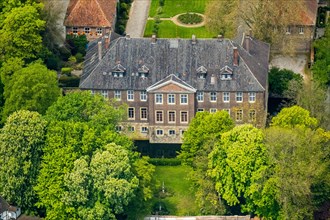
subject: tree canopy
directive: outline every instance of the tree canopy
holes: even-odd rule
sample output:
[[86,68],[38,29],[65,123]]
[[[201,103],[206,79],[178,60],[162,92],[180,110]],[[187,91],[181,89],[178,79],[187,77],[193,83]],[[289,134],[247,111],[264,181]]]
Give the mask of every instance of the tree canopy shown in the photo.
[[2,162],[0,168],[0,193],[7,201],[20,207],[26,212],[32,212],[36,210],[34,205],[37,200],[36,194],[33,188],[36,184],[36,179],[39,172],[45,136],[46,126],[46,121],[37,113],[23,110],[13,113],[7,120],[4,127],[0,130],[0,159]]

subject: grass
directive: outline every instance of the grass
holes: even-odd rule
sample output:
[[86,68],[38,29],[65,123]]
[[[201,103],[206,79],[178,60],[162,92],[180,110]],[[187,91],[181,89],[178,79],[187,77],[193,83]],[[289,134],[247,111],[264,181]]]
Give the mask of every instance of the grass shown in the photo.
[[[160,22],[159,29],[157,36],[157,37],[162,38],[191,38],[193,34],[198,38],[210,38],[215,37],[218,35],[216,33],[208,32],[205,27],[206,26],[195,28],[188,28],[175,25],[172,21],[164,20]],[[151,37],[153,33],[152,34],[154,24],[154,20],[148,20],[146,26],[145,30],[144,37]]]
[[[193,192],[191,192],[191,186],[192,182],[187,179],[187,176],[190,171],[190,168],[185,166],[157,166],[154,177],[159,184],[161,186],[164,181],[165,192],[169,192],[169,196],[167,196],[160,200],[165,203],[166,207],[170,213],[168,215],[175,215],[179,216],[188,215],[193,215],[197,213],[197,208],[195,205],[195,197]],[[155,198],[153,203],[159,202],[160,199]]]
[[[162,13],[160,17],[166,18],[172,17],[178,14],[189,12],[194,12],[203,14],[205,9],[206,3],[212,0],[165,0],[165,3],[163,7]],[[157,9],[159,6],[159,0],[152,0],[149,13],[149,17],[154,17],[157,13]]]

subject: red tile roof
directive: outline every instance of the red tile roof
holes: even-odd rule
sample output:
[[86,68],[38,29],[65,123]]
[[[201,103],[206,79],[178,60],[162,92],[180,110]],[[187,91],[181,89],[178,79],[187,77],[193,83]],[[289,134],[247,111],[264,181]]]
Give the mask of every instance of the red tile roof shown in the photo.
[[116,0],[70,0],[66,15],[66,18],[64,22],[64,26],[88,27],[111,27],[116,16]]
[[315,25],[316,21],[317,11],[318,5],[317,0],[304,0],[305,2],[304,9],[301,13],[300,15],[301,21],[299,24],[302,25]]

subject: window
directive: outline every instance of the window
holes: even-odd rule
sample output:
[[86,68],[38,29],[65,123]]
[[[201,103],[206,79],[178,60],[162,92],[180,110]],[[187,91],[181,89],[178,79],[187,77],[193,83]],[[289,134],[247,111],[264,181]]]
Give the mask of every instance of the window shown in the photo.
[[230,102],[230,93],[228,92],[223,92],[223,102]]
[[286,34],[291,34],[291,27],[289,25],[286,29]]
[[241,110],[237,110],[236,115],[236,121],[242,121],[243,119],[243,110],[239,109]]
[[122,130],[122,126],[116,126],[115,129],[117,132],[121,132]]
[[121,91],[117,90],[115,90],[114,93],[114,98],[117,100],[121,100]]
[[141,120],[147,120],[147,108],[140,108],[140,114]]
[[156,111],[156,122],[161,123],[163,122],[163,111]]
[[203,102],[204,100],[204,92],[197,92],[197,101],[199,102]]
[[236,92],[236,102],[242,102],[243,100],[243,93],[241,92]]
[[98,28],[96,29],[97,35],[102,35],[102,28]]
[[299,34],[304,34],[304,27],[299,27]]
[[169,111],[168,114],[168,122],[171,123],[175,122],[175,111]]
[[180,104],[188,104],[188,95],[186,94],[181,94],[180,97]]
[[256,119],[256,110],[250,110],[249,113],[249,121],[255,121]]
[[180,130],[180,135],[183,136],[185,131],[186,130]]
[[77,34],[78,32],[78,28],[76,27],[72,27],[72,30],[73,34]]
[[161,94],[155,94],[156,105],[157,104],[163,104],[163,95]]
[[106,100],[108,97],[108,91],[106,90],[101,90],[101,94]]
[[147,92],[145,91],[141,91],[140,94],[140,101],[147,101]]
[[127,93],[127,100],[130,101],[134,101],[134,91],[132,90],[128,90]]
[[134,132],[135,131],[135,127],[133,126],[129,126],[128,129],[129,132]]
[[175,95],[173,94],[168,94],[168,104],[175,104]]
[[156,135],[158,136],[162,136],[163,134],[163,130],[159,129],[156,130]]
[[217,100],[217,96],[216,92],[210,92],[210,101],[212,102],[216,102]]
[[95,95],[95,91],[93,90],[91,90],[91,95]]
[[147,133],[148,132],[148,128],[146,127],[141,127],[141,133]]
[[249,102],[255,102],[256,100],[256,93],[254,92],[249,92]]
[[210,111],[210,113],[214,113],[218,111],[217,110],[216,108],[211,108]]
[[169,130],[168,133],[170,135],[175,135],[176,131],[175,133],[175,130]]
[[135,113],[134,108],[130,107],[129,109],[128,107],[128,119],[134,119],[135,118],[135,114],[133,113]]
[[188,122],[188,112],[181,112],[181,122],[186,123]]
[[199,108],[198,107],[197,112],[203,112],[205,110],[203,108]]
[[89,27],[85,27],[84,30],[85,33],[88,34],[90,33],[90,28]]

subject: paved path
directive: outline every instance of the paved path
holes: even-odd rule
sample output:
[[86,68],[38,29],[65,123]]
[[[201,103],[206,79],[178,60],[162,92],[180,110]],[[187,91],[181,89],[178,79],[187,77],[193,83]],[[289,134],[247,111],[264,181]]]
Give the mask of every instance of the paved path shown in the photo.
[[[201,27],[205,25],[205,17],[203,14],[195,13],[203,17],[203,21],[201,23],[195,24],[187,24],[181,23],[178,19],[179,16],[183,14],[184,14],[186,13],[182,13],[170,18],[160,18],[160,20],[169,20],[171,21],[178,26],[186,27],[191,28]],[[154,18],[148,17],[148,20],[154,20]]]
[[126,34],[128,34],[132,37],[143,37],[145,25],[146,25],[146,21],[148,17],[149,9],[151,0],[134,0],[131,7],[129,17],[129,19],[126,26]]

